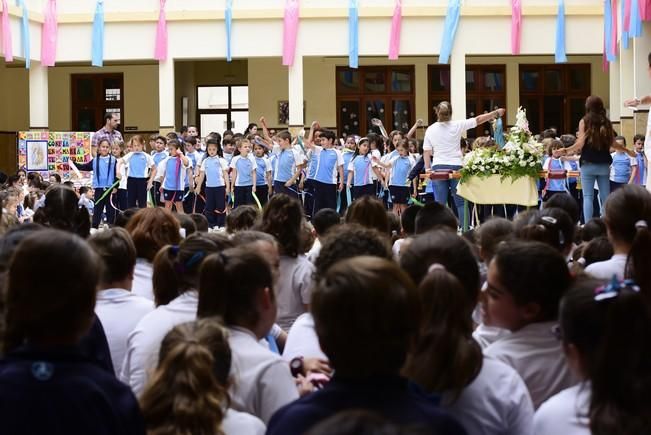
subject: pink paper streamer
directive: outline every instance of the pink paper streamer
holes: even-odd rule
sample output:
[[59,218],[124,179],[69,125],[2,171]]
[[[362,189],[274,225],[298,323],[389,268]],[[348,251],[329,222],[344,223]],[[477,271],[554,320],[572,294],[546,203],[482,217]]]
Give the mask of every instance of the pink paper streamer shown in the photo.
[[651,19],[651,0],[640,0],[640,4],[641,16],[643,21],[650,21]]
[[41,65],[51,67],[55,66],[56,56],[58,26],[57,19],[56,0],[48,0],[45,11],[44,18],[44,22],[42,28],[41,57]]
[[623,22],[623,32],[629,33],[630,29],[631,5],[631,0],[623,0],[624,2],[624,17],[622,18]]
[[389,44],[389,51],[388,58],[392,60],[398,59],[399,55],[400,45],[401,31],[402,9],[402,0],[396,0],[392,20]]
[[1,30],[2,41],[3,51],[4,57],[6,62],[13,62],[13,57],[12,42],[11,31],[8,14],[8,9],[7,0],[2,0],[2,5]]
[[296,45],[299,22],[299,0],[286,0],[284,15],[283,47],[283,55],[282,64],[285,66],[292,66],[295,58]]
[[512,12],[511,35],[511,46],[512,54],[516,55],[520,54],[521,36],[522,19],[521,0],[512,0]]
[[165,6],[166,0],[160,0],[160,6],[159,17],[157,27],[154,58],[160,61],[164,61],[167,59],[168,49],[168,35],[166,18],[165,11]]

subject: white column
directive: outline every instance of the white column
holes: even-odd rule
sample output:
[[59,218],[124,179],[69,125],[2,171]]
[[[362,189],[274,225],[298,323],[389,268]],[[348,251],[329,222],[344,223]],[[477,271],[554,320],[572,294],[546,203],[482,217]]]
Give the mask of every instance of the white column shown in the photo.
[[[634,80],[633,95],[623,95],[622,98],[639,98],[651,94],[651,82],[648,57],[651,52],[651,38],[648,36],[651,31],[651,23],[643,22],[643,36],[633,39],[633,74]],[[649,115],[648,106],[642,106],[634,112],[634,128],[636,133],[648,135],[647,128],[647,119]]]
[[609,63],[609,74],[610,78],[609,83],[609,94],[610,98],[609,111],[609,117],[612,121],[619,122],[621,114],[620,78],[620,72],[619,61]]
[[30,113],[29,123],[30,129],[47,129],[49,125],[48,118],[49,99],[48,96],[48,72],[47,67],[42,66],[40,62],[32,61],[29,71],[29,115]]
[[175,82],[174,59],[169,59],[163,62],[159,62],[159,129],[161,132],[174,131],[175,127]]
[[465,54],[458,49],[453,49],[450,61],[450,93],[452,109],[453,109],[452,118],[456,120],[465,119],[466,117],[466,86],[465,71],[466,63]]
[[304,103],[303,82],[303,57],[297,54],[292,66],[288,67],[288,90],[289,112],[289,122],[290,130],[293,128],[300,128],[304,127],[303,107]]

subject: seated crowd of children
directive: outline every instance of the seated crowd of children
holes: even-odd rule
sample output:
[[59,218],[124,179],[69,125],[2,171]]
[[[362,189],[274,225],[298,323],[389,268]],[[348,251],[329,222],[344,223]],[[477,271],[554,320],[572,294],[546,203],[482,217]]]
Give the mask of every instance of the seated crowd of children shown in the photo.
[[[29,179],[30,213],[9,213],[25,200],[20,177],[6,190],[0,257],[0,432],[11,434],[360,434],[364,433],[474,435],[643,434],[651,425],[651,193],[639,185],[619,186],[606,200],[604,216],[580,225],[580,208],[568,192],[550,196],[542,209],[519,212],[512,221],[498,216],[460,236],[455,212],[439,203],[400,205],[400,219],[369,188],[375,179],[387,184],[393,198],[404,194],[390,180],[406,178],[413,161],[400,138],[394,158],[371,158],[372,141],[350,142],[349,177],[341,172],[342,153],[333,148],[333,133],[313,127],[320,140],[303,144],[317,162],[313,178],[306,179],[303,189],[312,189],[313,216],[297,198],[302,154],[282,132],[275,175],[262,174],[266,189],[258,187],[257,158],[268,168],[258,137],[239,141],[239,154],[228,163],[218,140],[209,139],[206,159],[182,153],[177,139],[167,140],[169,156],[141,155],[139,142],[123,158],[100,143],[96,159],[78,169],[93,171],[95,205],[120,201],[111,194],[116,173],[126,174],[127,206],[114,217],[115,225],[91,233],[90,210],[71,187],[57,182],[42,192],[43,180]],[[186,185],[211,207],[226,209],[226,194],[234,194],[237,207],[228,213],[182,215]],[[335,192],[352,182],[355,199],[340,218]],[[161,189],[167,207],[139,208],[151,189]],[[267,201],[262,210],[249,204],[254,192],[260,201],[263,192]],[[226,231],[208,231],[219,216]],[[198,182],[184,169],[200,166]],[[156,138],[157,153],[164,153],[165,138]]]

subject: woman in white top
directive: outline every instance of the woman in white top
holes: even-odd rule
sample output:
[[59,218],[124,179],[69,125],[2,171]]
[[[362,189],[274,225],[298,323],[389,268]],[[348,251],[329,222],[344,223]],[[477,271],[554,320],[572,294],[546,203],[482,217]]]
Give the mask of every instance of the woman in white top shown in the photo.
[[648,433],[651,426],[651,345],[651,312],[648,295],[635,284],[615,280],[605,285],[603,281],[590,279],[579,282],[564,297],[560,305],[558,338],[563,340],[563,347],[570,366],[583,382],[577,386],[564,390],[543,403],[536,413],[534,421],[536,435],[568,435],[637,434]]
[[142,318],[128,337],[126,354],[122,367],[121,380],[130,385],[136,396],[141,394],[157,361],[160,344],[165,335],[176,325],[196,319],[198,300],[197,291],[200,265],[209,254],[221,251],[227,244],[208,236],[196,233],[190,236],[178,246],[167,246],[158,253],[154,261],[154,291],[157,308]]
[[264,208],[260,230],[274,236],[279,243],[280,259],[279,277],[276,286],[276,292],[278,308],[277,322],[283,330],[289,330],[297,317],[306,312],[310,301],[312,280],[314,267],[304,254],[302,239],[302,227],[304,220],[304,213],[301,204],[296,200],[286,195],[275,195]]
[[533,433],[533,405],[526,386],[516,371],[504,363],[484,356],[480,346],[472,337],[472,312],[478,301],[480,280],[478,266],[470,247],[456,234],[444,231],[434,231],[415,239],[401,258],[401,265],[419,285],[419,292],[423,315],[419,335],[403,371],[412,380],[429,393],[441,394],[442,400],[441,405],[451,412],[464,427],[469,435],[495,435],[500,434],[529,435]]
[[129,221],[126,227],[132,238],[135,246],[137,256],[132,287],[132,293],[154,301],[152,276],[153,278],[153,260],[160,249],[167,245],[178,245],[181,240],[179,223],[171,211],[159,207],[140,209]]
[[651,223],[651,193],[641,186],[635,185],[626,185],[610,194],[605,205],[605,220],[608,230],[608,237],[613,246],[614,254],[610,260],[593,263],[586,268],[585,272],[594,278],[608,280],[615,276],[619,279],[631,277],[641,286],[646,289],[651,283],[651,269],[649,261],[649,254],[651,250],[651,234],[648,227]]
[[[505,109],[498,109],[488,113],[464,120],[452,121],[452,108],[450,102],[444,101],[436,106],[437,121],[426,129],[423,147],[424,168],[435,170],[448,170],[457,171],[463,166],[463,157],[460,143],[462,135],[468,130],[476,127],[486,122],[504,116]],[[450,191],[453,196],[457,210],[459,220],[463,228],[464,211],[463,213],[464,200],[456,194],[458,179],[432,181],[435,200],[442,204],[446,205]]]
[[264,423],[254,416],[229,409],[228,385],[231,362],[231,353],[228,341],[228,331],[214,319],[203,319],[195,322],[184,323],[173,328],[162,341],[158,365],[150,383],[141,398],[141,407],[149,433],[223,434],[228,435],[250,434],[263,435],[266,429]]
[[198,318],[219,316],[230,330],[229,342],[232,354],[231,381],[230,391],[232,407],[239,411],[251,413],[267,423],[275,411],[281,407],[298,398],[298,392],[288,364],[277,355],[271,352],[267,344],[261,341],[268,333],[274,324],[277,308],[273,284],[273,277],[269,264],[261,255],[247,247],[238,247],[207,257],[201,272]]

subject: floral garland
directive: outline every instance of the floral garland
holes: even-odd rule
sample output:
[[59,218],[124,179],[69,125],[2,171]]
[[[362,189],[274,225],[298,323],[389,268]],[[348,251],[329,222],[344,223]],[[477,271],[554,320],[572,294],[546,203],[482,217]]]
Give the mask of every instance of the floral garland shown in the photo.
[[543,145],[535,143],[529,128],[525,110],[520,107],[516,116],[516,123],[510,130],[507,138],[507,142],[502,150],[495,147],[485,147],[476,149],[465,155],[463,167],[460,171],[462,183],[472,177],[484,178],[495,175],[500,175],[503,182],[508,178],[514,181],[522,177],[537,177],[542,168]]

